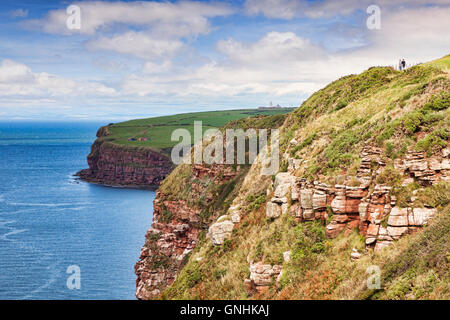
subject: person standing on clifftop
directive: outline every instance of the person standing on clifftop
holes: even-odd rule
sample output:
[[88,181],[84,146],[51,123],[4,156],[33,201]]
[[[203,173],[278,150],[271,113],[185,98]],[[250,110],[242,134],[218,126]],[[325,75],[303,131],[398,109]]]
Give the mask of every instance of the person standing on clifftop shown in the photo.
[[399,71],[402,71],[402,59],[399,59],[399,66],[398,64],[399,68]]
[[406,68],[406,62],[403,58],[402,63],[402,67],[404,71]]

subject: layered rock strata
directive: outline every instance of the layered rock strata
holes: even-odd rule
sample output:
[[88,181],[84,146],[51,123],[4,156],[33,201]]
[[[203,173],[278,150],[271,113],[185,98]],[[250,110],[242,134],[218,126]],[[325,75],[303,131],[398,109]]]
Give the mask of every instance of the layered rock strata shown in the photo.
[[[383,170],[386,164],[382,157],[381,148],[367,147],[361,151],[361,164],[357,171],[356,177],[348,178],[344,184],[329,185],[318,181],[309,181],[295,176],[294,172],[301,160],[297,159],[289,159],[288,172],[278,173],[268,193],[273,195],[266,207],[266,217],[274,219],[287,212],[296,217],[298,222],[315,220],[330,221],[326,226],[326,235],[330,238],[334,238],[343,232],[347,232],[358,227],[361,234],[366,237],[366,245],[375,248],[376,251],[388,245],[393,241],[424,226],[427,222],[437,211],[433,208],[416,208],[412,207],[402,208],[396,206],[396,200],[392,193],[392,187],[376,183],[376,178]],[[448,149],[444,149],[441,157],[426,158],[423,153],[409,152],[404,159],[395,160],[395,167],[398,173],[404,177],[403,185],[415,182],[425,186],[437,183],[441,181],[448,182],[450,178]],[[355,180],[358,185],[353,187]]]
[[[178,272],[183,265],[187,256],[197,244],[200,233],[204,228],[201,222],[201,209],[186,200],[169,200],[162,192],[157,192],[154,204],[153,224],[146,234],[145,244],[141,250],[140,258],[135,267],[135,272],[137,276],[136,284],[137,286],[136,295],[138,299],[151,299],[156,297],[169,285],[174,281]],[[240,167],[234,170],[228,166],[222,165],[208,166],[194,165],[191,173],[192,179],[207,177],[212,183],[219,184],[229,181],[239,175]],[[227,236],[226,232],[230,229],[229,224],[233,224],[230,220],[219,220],[222,225],[216,227],[212,240],[220,244]],[[191,183],[191,193],[202,194],[206,187],[200,183]],[[207,193],[204,201],[208,203],[214,200],[213,194]]]
[[91,152],[87,158],[89,169],[82,170],[76,174],[83,180],[90,182],[114,186],[130,187],[152,189],[156,189],[164,178],[173,170],[174,166],[169,157],[158,151],[148,148],[118,145],[107,141],[108,132],[107,127],[101,127],[97,133],[97,139],[91,147]]

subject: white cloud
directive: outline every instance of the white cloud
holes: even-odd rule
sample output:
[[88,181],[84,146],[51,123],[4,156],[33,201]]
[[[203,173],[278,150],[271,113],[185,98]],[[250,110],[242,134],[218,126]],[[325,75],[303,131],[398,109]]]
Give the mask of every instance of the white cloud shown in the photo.
[[368,6],[374,4],[378,5],[383,9],[390,10],[394,8],[412,7],[426,5],[450,5],[450,0],[398,0],[394,1],[390,0],[379,0],[375,1],[371,0],[327,0],[314,2],[305,0],[246,0],[244,7],[246,12],[250,15],[257,15],[261,14],[269,18],[290,19],[297,17],[322,18],[327,17],[332,17],[338,15],[347,15],[357,10],[361,10],[366,11]]
[[290,0],[247,0],[245,3],[245,9],[249,15],[253,15],[262,14],[269,18],[292,19],[300,10],[302,6],[300,1]]
[[420,60],[416,62],[424,62],[449,53],[450,45],[450,33],[446,31],[450,29],[450,7],[426,7],[422,8],[406,9],[394,12],[387,12],[383,17],[381,30],[371,33],[371,38],[372,44],[367,51],[373,50],[380,56],[386,57],[394,54],[411,59]]
[[219,51],[225,54],[230,61],[241,63],[258,64],[260,68],[269,66],[275,63],[278,64],[281,57],[282,63],[308,60],[323,57],[323,50],[317,46],[313,45],[309,40],[297,36],[291,32],[270,32],[258,41],[252,44],[243,44],[232,39],[219,41],[217,46]]
[[0,98],[15,96],[20,96],[29,99],[37,99],[40,97],[45,99],[49,97],[68,97],[69,95],[73,97],[94,95],[95,96],[107,96],[115,94],[115,89],[108,87],[96,82],[85,82],[72,80],[43,72],[39,73],[34,73],[28,66],[8,59],[3,59],[0,64]]
[[143,32],[137,32],[131,31],[111,37],[101,37],[87,43],[87,47],[91,50],[104,50],[113,51],[118,53],[132,55],[144,59],[153,60],[175,55],[183,46],[183,42],[175,39],[167,39],[154,37]]
[[224,56],[197,68],[184,67],[179,69],[173,68],[173,73],[149,75],[136,74],[125,79],[123,89],[128,94],[136,94],[142,96],[162,94],[170,96],[199,97],[221,97],[226,100],[247,95],[275,96],[282,97],[292,95],[300,97],[311,93],[342,76],[363,71],[372,66],[395,65],[399,58],[405,58],[410,63],[427,61],[438,58],[449,53],[450,34],[444,31],[450,29],[450,8],[425,7],[390,11],[383,16],[382,29],[368,32],[367,37],[368,44],[362,48],[336,53],[327,52],[310,41],[291,32],[269,32],[257,41],[248,43],[230,39],[218,41],[216,50]]
[[128,94],[136,94],[142,96],[158,93],[167,95],[190,96],[232,96],[246,94],[268,94],[280,96],[287,94],[300,94],[311,93],[322,85],[321,74],[312,75],[315,61],[320,58],[325,58],[326,54],[320,47],[316,46],[306,39],[297,36],[290,32],[270,32],[254,43],[244,43],[231,39],[219,41],[217,45],[218,51],[223,54],[224,58],[217,61],[209,62],[198,68],[191,68],[187,67],[175,69],[169,74],[161,74],[149,76],[136,74],[125,79],[123,89]]
[[146,74],[152,74],[165,73],[171,70],[172,66],[173,66],[171,61],[169,60],[164,60],[164,61],[160,63],[156,63],[149,61],[146,62],[143,67],[143,73]]
[[50,11],[44,19],[31,21],[28,23],[41,28],[46,32],[60,34],[69,34],[73,32],[88,34],[95,34],[98,30],[106,28],[119,24],[146,27],[151,27],[155,33],[166,36],[171,35],[182,36],[195,35],[209,32],[209,27],[208,18],[228,15],[232,13],[230,7],[224,4],[216,3],[210,4],[202,2],[189,2],[185,1],[173,3],[167,2],[145,2],[141,1],[129,2],[106,2],[97,1],[93,2],[80,2],[72,4],[79,6],[81,10],[81,30],[68,30],[66,26],[66,22],[68,15],[64,9]]
[[[120,54],[131,55],[145,60],[166,59],[172,57],[186,46],[185,41],[210,32],[210,18],[230,15],[233,11],[228,5],[221,3],[211,3],[191,1],[167,2],[145,2],[141,1],[129,2],[96,2],[79,2],[73,4],[80,7],[81,17],[81,28],[71,30],[66,27],[66,22],[68,15],[64,9],[50,11],[43,19],[26,21],[27,28],[40,29],[47,33],[68,35],[77,33],[92,37],[86,43],[87,48],[91,50],[102,50],[115,52]],[[115,35],[104,35],[105,30],[110,33],[115,31]]]

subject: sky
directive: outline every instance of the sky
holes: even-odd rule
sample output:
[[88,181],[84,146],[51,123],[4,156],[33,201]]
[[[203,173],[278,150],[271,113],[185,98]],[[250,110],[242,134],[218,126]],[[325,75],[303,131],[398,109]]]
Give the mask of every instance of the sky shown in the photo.
[[34,120],[43,121],[121,120],[196,111],[254,108],[272,103],[288,107],[297,107],[314,92],[342,76],[361,72],[372,66],[396,66],[401,57],[411,64],[433,60],[450,53],[450,0],[261,0],[221,1],[86,1],[0,0],[0,121]]

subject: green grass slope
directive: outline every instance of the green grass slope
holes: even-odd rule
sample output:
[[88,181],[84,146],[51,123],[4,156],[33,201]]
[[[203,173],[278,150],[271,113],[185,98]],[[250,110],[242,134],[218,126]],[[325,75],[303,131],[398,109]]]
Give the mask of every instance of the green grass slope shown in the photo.
[[[292,157],[305,160],[298,174],[311,178],[333,179],[341,174],[350,174],[359,164],[359,153],[363,146],[371,144],[384,148],[385,154],[392,160],[403,155],[410,149],[427,152],[429,156],[440,151],[448,143],[449,131],[450,77],[448,73],[430,63],[416,66],[402,72],[386,67],[374,67],[359,75],[353,75],[341,78],[314,94],[288,117],[287,124],[284,128],[282,144]],[[299,143],[294,146],[289,146],[289,142],[294,137]]]
[[[203,130],[221,127],[227,123],[232,121],[255,116],[270,116],[280,114],[285,114],[291,112],[293,108],[280,108],[278,109],[247,109],[190,113],[128,121],[110,125],[108,127],[109,134],[107,140],[116,144],[130,146],[147,147],[155,149],[164,149],[173,147],[177,142],[171,141],[171,135],[174,130],[180,128],[184,128],[189,130],[193,137],[193,127],[194,121],[202,121]],[[138,138],[148,137],[148,141],[129,141],[130,138]]]

